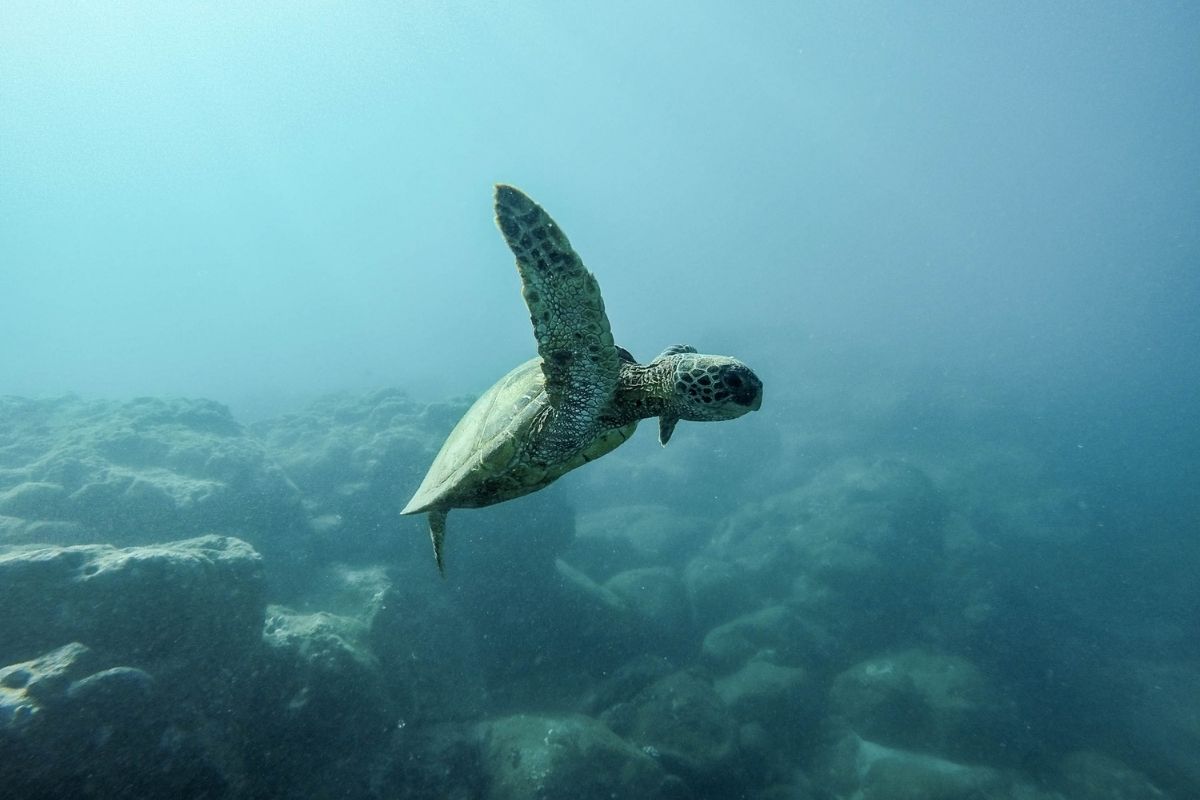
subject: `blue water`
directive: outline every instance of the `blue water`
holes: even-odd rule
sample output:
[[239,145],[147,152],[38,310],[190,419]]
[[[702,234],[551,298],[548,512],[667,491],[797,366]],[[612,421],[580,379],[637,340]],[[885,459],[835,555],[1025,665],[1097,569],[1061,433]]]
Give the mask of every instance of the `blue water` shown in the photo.
[[[819,709],[757,754],[720,779],[683,775],[694,796],[865,796],[811,731],[840,725],[835,681],[857,665],[915,647],[969,660],[1013,708],[1026,739],[1004,730],[1008,759],[865,731],[859,766],[886,744],[954,762],[983,763],[1070,799],[1098,797],[1065,778],[1073,752],[1101,753],[1177,798],[1200,796],[1200,607],[1197,464],[1200,447],[1200,8],[1184,3],[833,4],[437,3],[6,5],[0,10],[0,393],[33,401],[2,406],[0,502],[22,482],[55,483],[40,470],[81,419],[141,419],[131,398],[207,398],[223,404],[297,491],[298,525],[317,538],[285,557],[243,526],[210,531],[247,538],[267,558],[272,601],[301,605],[305,571],[342,560],[362,569],[431,568],[420,522],[395,517],[468,398],[535,352],[511,256],[492,223],[492,185],[517,184],[553,214],[600,282],[616,341],[644,361],[676,341],[746,360],[767,385],[762,411],[720,426],[682,423],[669,448],[658,447],[649,420],[633,441],[542,494],[485,512],[450,514],[447,591],[470,623],[460,632],[493,699],[468,716],[473,724],[518,712],[580,710],[640,748],[644,736],[579,699],[609,675],[645,651],[725,677],[700,650],[710,628],[774,604],[805,606],[795,580],[815,581],[804,546],[771,569],[743,560],[827,514],[893,578],[838,597],[848,622],[818,660],[781,654],[777,664],[811,671]],[[682,581],[696,558],[739,565],[762,592],[708,616],[689,594],[692,632],[660,653],[631,635],[574,636],[529,612],[551,601],[518,578],[532,549],[602,584],[629,568],[668,569]],[[13,522],[4,545],[147,544],[209,531],[168,516],[152,534],[68,537]],[[894,540],[858,539],[867,495],[898,514],[924,481],[937,499],[914,533],[890,516]],[[648,554],[594,533],[609,528],[663,532],[666,519],[689,520],[693,533]],[[522,681],[529,649],[570,680],[540,696]],[[486,529],[521,518],[540,534],[488,551]],[[377,796],[422,796],[412,775],[373,785]],[[509,620],[489,608],[521,585],[529,590]],[[404,392],[405,412],[371,394],[382,386]],[[937,567],[915,571],[929,529]],[[262,755],[241,755],[254,776],[276,768]],[[35,405],[68,393],[95,407]],[[309,405],[335,392],[351,411]],[[371,485],[359,507],[335,498]],[[318,534],[335,516],[347,520],[332,538]],[[390,536],[421,543],[398,556]],[[149,455],[136,468],[176,469]]]

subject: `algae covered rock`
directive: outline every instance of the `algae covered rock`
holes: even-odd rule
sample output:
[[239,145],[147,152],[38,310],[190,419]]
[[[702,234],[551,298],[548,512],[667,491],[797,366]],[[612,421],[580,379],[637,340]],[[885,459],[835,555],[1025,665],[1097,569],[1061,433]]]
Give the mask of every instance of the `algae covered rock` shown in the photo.
[[1062,789],[1073,800],[1169,800],[1169,796],[1142,773],[1115,759],[1099,753],[1088,751],[1070,753],[1059,765]]
[[79,643],[71,643],[30,660],[0,668],[0,784],[6,797],[141,797],[218,798],[227,796],[229,785],[204,749],[200,737],[185,727],[187,720],[174,713],[174,706],[161,692],[157,682],[146,670],[128,666],[104,666],[106,659]]
[[710,519],[685,513],[678,509],[663,505],[625,505],[581,511],[576,526],[576,536],[565,557],[592,575],[604,580],[625,570],[665,566],[678,563],[701,547],[712,535],[714,523]]
[[1066,800],[1062,795],[1040,789],[1019,775],[990,767],[952,761],[940,756],[887,747],[850,734],[834,746],[826,764],[830,785],[838,795],[863,800],[1014,800]]
[[28,728],[43,723],[44,705],[65,694],[72,680],[86,676],[97,661],[94,654],[85,646],[76,641],[30,660],[0,668],[0,731],[7,735],[22,733]]
[[74,640],[115,658],[143,662],[164,658],[193,659],[198,665],[242,654],[257,642],[264,605],[261,557],[245,542],[229,537],[205,536],[194,539],[141,547],[117,548],[106,545],[19,548],[0,555],[0,637],[0,662],[24,659]]
[[739,721],[758,724],[785,736],[799,736],[812,727],[816,720],[817,701],[811,678],[804,669],[778,665],[762,659],[752,659],[735,672],[717,680],[714,685],[718,695]]
[[667,676],[646,687],[627,703],[613,706],[601,717],[613,730],[637,745],[652,749],[667,770],[680,776],[690,784],[705,784],[731,778],[730,771],[738,755],[738,725],[707,677],[698,670],[684,670]]
[[521,714],[479,724],[477,729],[481,740],[481,756],[488,798],[492,800],[609,800],[614,797],[672,800],[681,796],[678,781],[670,778],[650,755],[622,739],[600,722],[581,715],[543,716]]
[[[525,702],[544,702],[547,697],[567,702],[591,680],[590,676],[614,669],[641,651],[649,640],[637,615],[620,597],[562,560],[557,560],[548,579],[531,574],[525,582],[514,582],[502,576],[495,578],[493,597],[482,597],[472,590],[472,624],[485,640],[485,664],[497,692]],[[504,603],[494,602],[494,596],[504,596]]]
[[126,402],[86,401],[70,397],[43,401],[0,397],[0,438],[14,443],[0,450],[0,533],[8,544],[35,542],[67,544],[95,541],[131,545],[217,532],[251,539],[256,545],[294,558],[308,530],[297,490],[259,444],[235,421],[226,407],[210,401],[143,398]]
[[268,662],[274,662],[275,672],[271,686],[280,701],[276,716],[285,727],[300,727],[312,734],[314,727],[342,732],[353,729],[367,734],[373,730],[388,730],[393,719],[377,659],[363,644],[368,631],[360,621],[324,612],[302,613],[278,606],[270,606],[262,635],[269,649]]
[[680,650],[686,647],[692,630],[690,607],[682,584],[672,569],[663,567],[625,570],[606,581],[604,587],[623,601],[643,624],[651,642],[660,648]]
[[702,630],[728,621],[733,618],[753,611],[772,602],[764,593],[749,570],[741,564],[705,555],[699,555],[687,561],[682,578],[697,626]]
[[325,612],[304,613],[278,606],[269,607],[262,635],[267,651],[256,669],[258,690],[253,700],[252,715],[257,721],[249,751],[250,769],[262,782],[261,790],[273,797],[299,793],[309,796],[322,796],[336,791],[356,795],[365,794],[369,775],[386,752],[397,717],[375,657],[363,644],[367,631],[362,621]]
[[960,657],[915,649],[869,659],[846,670],[835,679],[830,694],[831,713],[861,736],[887,746],[935,752],[953,757],[973,759],[1001,756],[1017,724],[1016,710],[973,664]]
[[646,687],[676,671],[671,660],[665,657],[648,654],[642,654],[632,659],[608,675],[597,681],[588,692],[583,702],[584,709],[590,713],[598,713],[621,703],[627,703]]
[[207,536],[152,546],[119,548],[103,545],[15,548],[0,555],[0,633],[0,662],[13,665],[0,671],[0,713],[16,736],[4,752],[18,754],[15,760],[0,759],[0,783],[20,797],[223,797],[234,790],[239,770],[229,752],[239,746],[261,644],[264,585],[260,557],[247,543],[229,537]]
[[416,487],[448,431],[467,406],[463,403],[421,405],[397,389],[383,389],[363,395],[336,395],[317,400],[303,410],[253,424],[250,428],[303,494],[305,510],[314,521],[318,550],[334,552],[343,560],[358,556],[380,555],[394,559],[397,546],[408,556],[427,555],[428,538],[420,521],[400,519],[399,512],[407,496],[406,487]]
[[804,486],[744,507],[725,520],[714,543],[706,551],[707,557],[736,564],[766,602],[786,600],[848,643],[886,643],[921,621],[930,602],[926,587],[935,573],[941,552],[944,505],[928,476],[912,465],[892,460],[865,461],[849,459],[824,470]]
[[365,617],[367,625],[366,642],[379,661],[382,676],[402,720],[409,724],[418,724],[424,721],[473,720],[485,715],[488,707],[487,678],[479,654],[479,634],[457,605],[432,582],[441,582],[423,558],[415,568],[421,577],[402,576],[389,581],[376,597]]
[[377,782],[373,783],[370,796],[387,798],[391,800],[478,800],[487,796],[481,754],[481,743],[472,723],[437,723],[430,725],[406,725],[395,732],[391,746],[391,755]]
[[825,632],[801,617],[792,608],[782,605],[772,605],[744,615],[711,629],[704,637],[702,651],[704,662],[720,673],[733,671],[756,655],[762,655],[765,660],[775,663],[796,666],[809,664],[823,656],[829,648]]

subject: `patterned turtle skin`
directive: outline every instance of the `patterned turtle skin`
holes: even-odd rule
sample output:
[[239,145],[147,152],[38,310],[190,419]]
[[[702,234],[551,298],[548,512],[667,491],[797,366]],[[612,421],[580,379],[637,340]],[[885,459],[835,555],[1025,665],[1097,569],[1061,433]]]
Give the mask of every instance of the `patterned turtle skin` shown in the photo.
[[597,281],[586,268],[561,229],[539,205],[513,186],[497,185],[495,195],[496,223],[514,255],[537,344],[538,356],[516,367],[483,394],[455,426],[402,514],[428,513],[435,560],[444,576],[443,546],[447,513],[453,508],[481,507],[516,498],[545,487],[564,474],[615,449],[632,435],[640,419],[659,417],[661,444],[666,445],[678,420],[709,421],[732,419],[761,407],[763,384],[750,368],[732,357],[701,354],[687,345],[673,345],[648,364],[638,364],[626,350],[615,345]]

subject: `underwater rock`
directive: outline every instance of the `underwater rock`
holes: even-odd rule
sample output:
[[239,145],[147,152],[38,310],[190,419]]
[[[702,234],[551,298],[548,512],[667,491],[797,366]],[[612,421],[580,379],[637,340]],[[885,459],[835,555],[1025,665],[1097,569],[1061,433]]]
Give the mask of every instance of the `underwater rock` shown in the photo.
[[246,756],[251,770],[262,782],[259,790],[270,796],[366,796],[370,774],[386,754],[392,732],[398,720],[375,656],[362,644],[368,631],[362,621],[325,612],[301,613],[279,606],[270,606],[262,633],[267,652],[256,667],[257,687],[250,716],[257,721]]
[[562,560],[556,561],[552,581],[539,580],[522,585],[500,584],[494,596],[505,596],[503,604],[471,592],[471,603],[463,605],[476,611],[471,623],[481,638],[490,689],[503,706],[519,708],[529,703],[573,704],[597,676],[613,670],[653,644],[642,622],[621,598]]
[[1121,746],[1122,750],[1164,790],[1180,797],[1200,797],[1200,722],[1200,669],[1193,663],[1166,662],[1158,663],[1127,658],[1108,665],[1109,678],[1094,689],[1103,700],[1099,708],[1089,709],[1094,716],[1087,721]]
[[863,661],[837,676],[830,692],[830,708],[834,718],[851,728],[856,734],[886,746],[935,752],[953,758],[990,761],[1011,756],[1005,749],[1017,727],[1016,708],[1001,696],[975,666],[960,657],[913,649]]
[[479,653],[479,636],[472,624],[442,588],[440,577],[423,561],[414,567],[415,575],[398,576],[381,589],[366,617],[368,629],[366,641],[379,661],[383,678],[401,719],[407,724],[437,721],[480,719],[488,709],[487,677]]
[[21,733],[30,726],[40,723],[45,705],[64,695],[73,680],[87,675],[96,662],[95,655],[84,645],[74,642],[30,660],[0,668],[0,731],[8,735]]
[[[62,545],[81,544],[90,542],[94,536],[84,526],[76,522],[57,520],[30,520],[22,518],[0,515],[0,542],[38,542]],[[0,548],[6,546],[0,543]]]
[[737,565],[764,597],[788,601],[857,652],[891,645],[917,626],[930,610],[928,583],[939,567],[945,507],[930,478],[914,466],[893,460],[866,461],[849,459],[830,467],[799,488],[741,508],[725,520],[705,556]]
[[798,774],[792,781],[786,783],[774,784],[768,786],[758,793],[749,795],[750,800],[825,800],[828,796],[823,792],[819,792],[808,778],[802,774]]
[[703,661],[719,673],[732,672],[758,654],[771,663],[793,666],[808,666],[829,649],[825,633],[803,619],[787,606],[773,605],[742,616],[714,628],[705,635],[702,647]]
[[612,730],[640,747],[653,749],[664,768],[682,778],[692,787],[732,780],[738,752],[738,725],[706,676],[698,670],[684,670],[662,678],[639,692],[629,703],[612,706],[601,718]]
[[760,659],[752,659],[731,675],[718,679],[714,685],[718,695],[739,721],[760,725],[776,734],[776,738],[803,736],[816,722],[817,700],[812,682],[807,672],[801,668],[782,666]]
[[105,545],[17,548],[0,555],[0,623],[0,664],[25,659],[70,641],[79,641],[119,663],[142,663],[171,658],[198,666],[235,658],[257,646],[264,604],[261,558],[247,543],[230,537],[206,536],[183,541],[121,549]]
[[171,713],[172,705],[161,697],[153,676],[141,669],[120,665],[97,670],[103,659],[80,643],[71,643],[34,659],[0,669],[0,781],[5,797],[219,798],[227,796],[228,785],[194,736],[178,727]]
[[665,657],[646,653],[635,657],[609,675],[598,681],[589,689],[581,705],[587,713],[597,714],[619,703],[626,703],[646,687],[677,670],[671,661]]
[[323,612],[302,613],[280,606],[269,606],[262,635],[269,652],[267,659],[277,671],[270,685],[280,700],[275,713],[283,726],[304,728],[310,734],[314,726],[345,734],[345,729],[370,730],[388,730],[393,719],[377,659],[364,645],[367,629],[359,620]]
[[569,604],[574,612],[581,612],[589,616],[579,620],[579,624],[591,627],[593,632],[598,633],[602,630],[619,630],[623,636],[631,632],[635,618],[625,602],[616,594],[562,560],[558,560],[555,565],[560,597],[555,599]]
[[665,774],[651,754],[624,741],[600,722],[582,715],[540,716],[521,714],[479,724],[477,731],[481,739],[482,761],[489,800],[610,800],[614,797],[653,800],[677,800],[687,796],[679,781]]
[[627,570],[614,576],[604,583],[604,587],[623,601],[644,624],[649,638],[656,651],[681,651],[686,649],[692,637],[692,629],[690,607],[682,584],[672,569],[664,567]]
[[392,800],[476,800],[486,797],[485,778],[481,761],[481,743],[473,724],[457,723],[440,723],[426,726],[405,724],[394,732],[390,757],[378,777],[372,784],[371,797]]
[[761,592],[746,568],[739,564],[701,555],[688,560],[683,573],[683,581],[697,627],[704,630],[771,603]]
[[468,405],[462,402],[426,405],[412,401],[402,390],[386,389],[362,395],[337,395],[317,400],[302,411],[251,424],[250,428],[303,494],[307,514],[316,522],[318,538],[315,544],[320,554],[348,561],[379,556],[394,562],[399,547],[406,560],[429,557],[429,544],[423,518],[402,518],[398,514],[413,489],[417,486],[452,425]]
[[576,536],[564,558],[602,581],[629,569],[667,566],[680,563],[702,546],[711,536],[714,523],[703,517],[689,515],[664,505],[623,505],[580,513],[576,525]]
[[1063,546],[1085,545],[1095,530],[1095,520],[1084,499],[1065,482],[1050,472],[1045,454],[1041,449],[1028,449],[1011,441],[971,447],[958,454],[942,453],[936,465],[940,468],[938,480],[954,507],[974,523],[985,523],[992,540],[1017,544],[1016,552],[1026,548],[1038,552],[1044,545],[1054,549]]
[[143,398],[127,402],[86,401],[75,398],[35,400],[0,398],[0,431],[13,445],[5,449],[0,471],[0,514],[26,523],[0,525],[6,543],[72,544],[87,540],[126,546],[208,533],[234,534],[252,540],[257,547],[292,557],[300,549],[307,526],[296,488],[224,407],[211,401]]
[[185,541],[124,549],[103,545],[9,548],[0,561],[0,663],[27,660],[1,672],[9,721],[28,721],[20,733],[23,771],[0,785],[29,787],[13,796],[44,797],[226,797],[238,781],[239,748],[245,728],[247,704],[261,649],[264,584],[260,557],[247,543],[229,537],[207,536]]
[[437,721],[479,719],[486,713],[486,681],[479,655],[479,637],[438,574],[423,558],[420,563],[385,566],[330,564],[315,572],[303,599],[305,609],[321,609],[330,630],[339,627],[358,650],[373,655],[400,721],[409,729]]
[[[805,744],[804,737],[812,732],[799,725],[783,734],[769,731],[756,721],[739,726],[739,741],[743,774],[749,778],[737,791],[717,796],[733,796],[744,797],[748,800],[830,800],[832,796],[819,789],[804,771],[796,767],[797,755]],[[803,760],[808,762],[807,752]],[[753,787],[761,787],[755,792]]]
[[120,713],[147,701],[151,697],[154,687],[154,680],[146,671],[132,667],[112,667],[76,681],[68,687],[67,696],[70,700],[111,711],[110,716]]
[[1061,787],[1071,800],[1169,800],[1169,796],[1153,784],[1145,775],[1110,757],[1095,752],[1082,751],[1069,754],[1060,764]]
[[964,800],[968,798],[988,800],[1067,800],[1058,794],[1041,790],[1014,774],[991,768],[960,763],[936,756],[887,747],[850,734],[836,744],[829,755],[826,766],[830,787],[838,797],[853,797],[857,800]]
[[38,481],[27,481],[13,486],[6,491],[0,492],[0,515],[23,518],[42,519],[59,519],[69,515],[69,503],[67,493],[60,484]]

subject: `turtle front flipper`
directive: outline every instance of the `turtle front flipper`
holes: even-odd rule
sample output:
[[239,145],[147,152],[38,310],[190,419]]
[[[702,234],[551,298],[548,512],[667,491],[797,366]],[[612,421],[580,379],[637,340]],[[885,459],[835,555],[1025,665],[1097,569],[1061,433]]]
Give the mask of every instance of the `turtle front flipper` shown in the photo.
[[495,200],[497,224],[514,254],[523,286],[523,295],[530,312],[549,401],[556,414],[552,430],[545,431],[549,452],[581,448],[592,436],[594,423],[614,397],[620,370],[620,358],[614,342],[597,281],[573,249],[564,233],[546,212],[521,191],[508,185],[497,185]]

